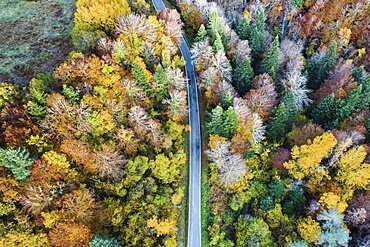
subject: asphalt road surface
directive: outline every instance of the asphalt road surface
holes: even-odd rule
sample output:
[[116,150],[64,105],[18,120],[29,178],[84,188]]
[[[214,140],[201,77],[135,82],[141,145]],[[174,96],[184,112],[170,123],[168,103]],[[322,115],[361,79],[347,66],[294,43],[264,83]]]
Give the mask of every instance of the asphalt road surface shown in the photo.
[[[188,226],[188,230],[187,247],[201,247],[201,144],[200,121],[197,88],[195,72],[190,53],[187,43],[184,37],[181,37],[179,48],[186,62],[186,75],[188,79],[188,98],[189,110],[190,132],[190,147],[189,192]],[[152,0],[156,10],[163,10],[166,8],[162,0]]]

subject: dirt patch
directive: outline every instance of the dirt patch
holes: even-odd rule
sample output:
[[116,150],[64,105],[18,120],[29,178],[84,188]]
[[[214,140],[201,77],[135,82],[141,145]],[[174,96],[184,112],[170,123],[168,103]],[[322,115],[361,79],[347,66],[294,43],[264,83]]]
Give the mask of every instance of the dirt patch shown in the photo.
[[36,1],[14,0],[2,0],[0,3],[0,81],[8,81],[23,86],[36,74],[41,72],[45,73],[49,73],[65,59],[68,54],[73,48],[69,34],[70,31],[73,26],[73,19],[75,8],[75,0],[40,0]]

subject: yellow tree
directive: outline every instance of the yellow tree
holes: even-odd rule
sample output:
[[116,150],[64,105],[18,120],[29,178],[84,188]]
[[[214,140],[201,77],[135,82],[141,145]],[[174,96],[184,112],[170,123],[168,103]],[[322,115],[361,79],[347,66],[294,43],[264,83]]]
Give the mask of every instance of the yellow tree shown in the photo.
[[312,219],[311,216],[308,216],[308,217],[301,220],[298,224],[298,231],[302,238],[309,243],[311,243],[317,241],[321,233],[321,228],[318,222]]

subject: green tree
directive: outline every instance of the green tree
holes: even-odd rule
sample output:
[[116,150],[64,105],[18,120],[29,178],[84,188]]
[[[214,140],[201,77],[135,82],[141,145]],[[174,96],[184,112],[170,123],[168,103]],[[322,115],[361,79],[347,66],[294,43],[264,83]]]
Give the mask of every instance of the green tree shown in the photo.
[[166,74],[161,64],[159,64],[156,68],[156,70],[154,76],[158,84],[157,88],[155,90],[160,96],[161,99],[168,98],[168,79]]
[[253,77],[254,73],[249,60],[248,59],[244,59],[239,63],[237,63],[234,73],[234,84],[235,88],[239,94],[240,95],[242,96],[249,90],[250,86],[251,80]]
[[224,51],[224,47],[222,41],[221,36],[218,31],[217,33],[216,31],[215,36],[215,40],[213,44],[213,49],[216,54],[219,51]]
[[274,110],[271,116],[268,121],[267,128],[268,129],[267,134],[267,139],[270,141],[276,142],[282,139],[285,135],[291,131],[293,122],[294,116],[296,112],[296,108],[295,106],[293,94],[289,94],[284,96],[282,100],[279,104]]
[[16,179],[20,181],[24,181],[30,174],[31,169],[35,159],[31,157],[31,156],[27,149],[23,147],[13,150],[0,148],[0,166],[3,166],[7,168],[12,172]]
[[335,44],[326,52],[324,56],[317,58],[316,57],[312,58],[308,61],[306,66],[307,76],[307,82],[309,87],[314,90],[318,89],[324,80],[328,78],[329,72],[334,66],[337,58],[337,45]]
[[224,111],[223,115],[222,132],[222,136],[226,137],[230,139],[234,134],[236,130],[237,124],[237,116],[235,111],[233,107],[230,106],[226,111]]
[[240,39],[245,40],[249,37],[251,30],[249,21],[247,17],[243,16],[242,16],[237,24],[236,29],[237,34],[239,35]]
[[209,134],[217,135],[221,135],[223,131],[223,110],[221,106],[218,106],[213,109],[212,110],[209,117],[209,121],[206,125],[206,128]]
[[199,42],[204,40],[206,38],[207,34],[207,32],[205,28],[204,24],[201,24],[201,25],[197,33],[197,35],[195,39],[195,42]]
[[312,114],[313,121],[318,124],[322,125],[323,128],[328,129],[334,128],[339,125],[338,124],[338,120],[336,117],[336,113],[338,109],[338,106],[337,106],[335,101],[334,94],[331,94],[328,96],[317,105],[313,111]]
[[89,247],[121,247],[121,246],[117,239],[113,238],[109,238],[105,236],[98,234],[91,239],[89,243]]
[[236,247],[253,247],[257,246],[264,247],[270,247],[277,246],[273,243],[273,239],[271,233],[267,224],[263,219],[256,217],[250,220],[246,220],[244,216],[240,216],[236,225]]
[[271,44],[271,45],[267,53],[265,58],[263,60],[261,66],[261,72],[264,73],[268,73],[273,79],[275,82],[278,78],[279,70],[279,39],[277,35]]
[[304,189],[301,188],[297,189],[289,190],[286,197],[285,196],[282,206],[284,215],[285,214],[292,215],[296,214],[298,215],[302,215],[304,214],[304,210],[306,206],[307,202],[307,200],[304,194]]
[[150,97],[151,88],[149,82],[151,78],[151,75],[149,71],[147,71],[145,64],[142,60],[141,58],[137,57],[132,65],[132,69],[131,71],[133,76],[139,87],[145,91],[148,97],[149,95]]
[[252,56],[254,60],[255,64],[260,58],[264,48],[265,47],[266,37],[265,22],[266,18],[264,10],[262,5],[260,3],[257,11],[255,23],[251,30],[250,37],[250,45],[252,52]]

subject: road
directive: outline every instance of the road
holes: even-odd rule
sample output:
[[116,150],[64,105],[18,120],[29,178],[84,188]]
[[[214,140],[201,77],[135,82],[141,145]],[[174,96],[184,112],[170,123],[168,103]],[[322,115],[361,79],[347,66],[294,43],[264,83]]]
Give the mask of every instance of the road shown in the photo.
[[[188,97],[189,111],[190,133],[190,138],[189,173],[189,193],[188,226],[188,230],[187,247],[201,247],[201,143],[200,120],[198,98],[196,79],[195,70],[191,58],[190,52],[185,37],[181,37],[179,48],[186,62],[186,75],[188,79]],[[163,10],[166,8],[162,0],[152,0],[156,10]]]

